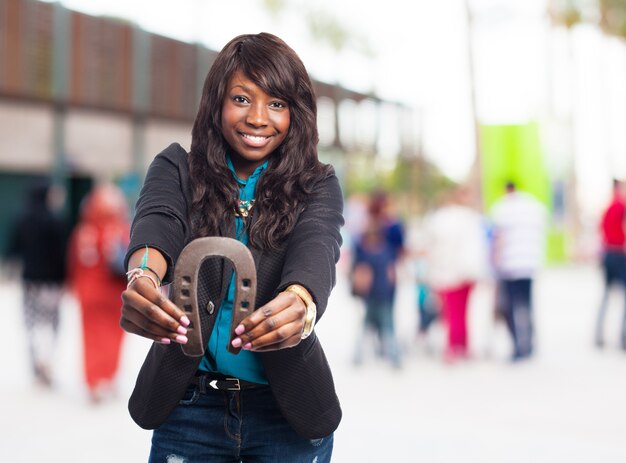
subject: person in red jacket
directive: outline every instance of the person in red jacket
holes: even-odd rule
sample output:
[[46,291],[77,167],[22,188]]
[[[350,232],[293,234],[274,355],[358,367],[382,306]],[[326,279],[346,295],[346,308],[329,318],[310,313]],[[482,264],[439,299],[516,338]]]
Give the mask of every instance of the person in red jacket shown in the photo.
[[[604,288],[597,319],[595,335],[595,343],[599,348],[604,346],[603,326],[607,307],[610,288],[615,285],[622,286],[626,293],[626,193],[623,182],[614,179],[612,200],[604,212],[601,221],[602,249],[602,265],[604,276]],[[625,300],[624,316],[621,331],[621,347],[626,351],[626,302]]]
[[84,347],[84,360],[85,378],[92,401],[98,402],[111,392],[115,375],[118,369],[121,348],[124,332],[119,325],[120,295],[126,286],[123,258],[128,245],[129,227],[128,210],[124,194],[116,187],[109,184],[95,187],[83,203],[79,220],[71,236],[69,260],[70,282],[81,309]]

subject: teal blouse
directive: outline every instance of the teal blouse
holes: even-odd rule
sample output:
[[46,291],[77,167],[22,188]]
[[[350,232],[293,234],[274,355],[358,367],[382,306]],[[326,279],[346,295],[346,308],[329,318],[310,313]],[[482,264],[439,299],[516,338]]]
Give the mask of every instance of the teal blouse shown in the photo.
[[[230,329],[235,291],[235,276],[233,271],[227,291],[226,296],[217,315],[217,319],[208,343],[206,352],[200,364],[199,369],[208,372],[217,372],[244,380],[262,384],[268,383],[261,361],[257,354],[243,349],[236,355],[229,352],[226,348],[230,335]],[[240,201],[251,201],[255,199],[255,191],[258,180],[267,167],[267,160],[263,165],[259,166],[247,180],[243,180],[237,177],[231,159],[227,157],[228,164],[240,187]],[[236,232],[236,238],[244,244],[248,244],[248,235],[245,229],[243,219],[237,214],[235,218]]]

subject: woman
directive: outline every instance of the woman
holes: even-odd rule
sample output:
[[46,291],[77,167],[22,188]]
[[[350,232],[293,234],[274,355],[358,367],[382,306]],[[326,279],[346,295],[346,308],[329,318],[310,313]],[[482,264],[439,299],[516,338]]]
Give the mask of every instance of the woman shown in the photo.
[[381,352],[390,361],[394,368],[401,368],[401,357],[395,331],[393,304],[396,287],[396,258],[394,250],[386,238],[385,234],[386,228],[376,217],[371,217],[370,222],[355,247],[355,255],[353,271],[353,278],[360,273],[363,275],[363,286],[359,292],[365,304],[365,314],[362,334],[358,339],[353,361],[357,365],[361,364],[363,359],[363,341],[368,330],[372,330],[378,336],[382,347]]
[[[154,428],[150,461],[166,461],[173,456],[183,461],[328,462],[332,453],[333,435],[342,415],[325,355],[308,319],[316,313],[315,322],[323,315],[335,278],[335,268],[341,243],[342,193],[332,167],[320,163],[317,156],[316,99],[306,70],[296,53],[281,40],[269,33],[237,36],[220,51],[206,79],[188,153],[175,143],[158,155],[150,167],[137,206],[127,258],[130,280],[123,297],[121,326],[127,331],[155,341],[141,370],[129,406],[132,417],[143,428]],[[185,357],[179,344],[186,344],[187,316],[156,289],[160,281],[169,282],[180,250],[192,239],[207,236],[225,236],[238,239],[250,248],[258,271],[256,310],[237,327],[233,347],[243,348],[237,356],[229,353],[223,340],[228,339],[234,291],[231,268],[218,259],[207,259],[200,269],[199,307],[208,308],[201,312],[203,339],[208,339],[204,357]]]
[[52,387],[52,368],[54,364],[54,354],[58,339],[61,303],[63,298],[66,275],[67,224],[55,212],[52,206],[54,190],[49,180],[41,178],[34,181],[29,190],[26,204],[12,228],[7,257],[18,259],[22,265],[21,275],[24,319],[31,367],[37,384],[47,388]]
[[75,295],[80,305],[82,321],[84,373],[91,401],[97,403],[114,393],[114,381],[118,369],[124,333],[119,326],[119,294],[125,287],[125,278],[121,262],[128,243],[129,226],[126,200],[122,192],[115,185],[105,184],[95,187],[86,198],[82,206],[79,221],[72,233],[69,252],[70,281]]
[[442,314],[447,328],[447,344],[443,361],[452,362],[469,358],[468,308],[472,292],[476,284],[487,276],[487,255],[486,234],[481,215],[470,207],[471,199],[469,190],[462,186],[450,192],[445,199],[443,204],[426,219],[428,283],[436,293],[441,305]]

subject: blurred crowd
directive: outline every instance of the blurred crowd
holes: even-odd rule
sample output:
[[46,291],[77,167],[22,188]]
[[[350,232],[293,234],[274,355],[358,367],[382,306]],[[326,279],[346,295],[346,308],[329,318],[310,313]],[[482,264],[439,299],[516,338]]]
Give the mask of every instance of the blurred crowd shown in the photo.
[[54,388],[52,371],[59,332],[59,325],[62,297],[69,292],[79,304],[82,326],[84,380],[91,400],[96,403],[114,396],[116,375],[120,359],[123,332],[119,326],[120,295],[126,285],[124,259],[129,237],[129,211],[125,197],[121,190],[112,184],[95,185],[83,199],[77,223],[71,225],[60,211],[58,197],[59,189],[47,179],[41,178],[33,182],[26,202],[11,231],[7,255],[10,265],[21,268],[23,311],[31,369],[36,383],[45,388]]
[[[458,185],[442,194],[433,207],[417,218],[402,215],[392,194],[381,190],[366,194],[352,194],[346,202],[346,246],[349,257],[348,274],[351,292],[362,313],[362,327],[356,340],[353,360],[355,365],[362,365],[365,351],[389,361],[394,368],[402,368],[404,350],[400,346],[395,325],[397,305],[395,298],[400,273],[414,285],[416,321],[414,343],[436,353],[447,363],[464,361],[472,357],[468,319],[469,303],[477,286],[489,289],[493,324],[503,324],[510,339],[510,362],[519,362],[531,358],[535,351],[534,285],[538,273],[546,264],[547,244],[550,222],[549,211],[541,201],[510,181],[502,186],[501,197],[484,213],[475,206],[479,201],[468,187]],[[605,287],[599,307],[595,332],[595,345],[604,347],[604,320],[612,287],[620,287],[624,295],[624,316],[621,331],[621,347],[626,350],[626,211],[624,206],[626,191],[622,182],[615,180],[612,198],[598,227],[603,247],[597,259],[603,269]],[[442,335],[446,338],[437,343],[431,337]],[[431,333],[433,325],[439,325],[438,334]]]
[[[505,326],[510,338],[510,360],[515,363],[532,357],[534,350],[533,288],[537,272],[544,266],[549,213],[542,203],[510,181],[503,186],[501,198],[486,212],[479,212],[475,195],[465,186],[454,187],[437,199],[435,206],[417,218],[402,214],[393,194],[382,190],[351,195],[346,199],[343,255],[354,306],[362,321],[354,343],[352,362],[360,366],[373,356],[382,359],[395,369],[402,369],[406,361],[407,346],[398,339],[396,298],[400,276],[409,279],[414,289],[415,335],[412,342],[449,363],[468,361],[473,355],[471,330],[468,322],[471,297],[479,284],[491,289],[492,320]],[[8,262],[21,272],[23,312],[31,370],[34,380],[43,387],[53,388],[52,366],[59,333],[60,307],[64,293],[73,296],[81,308],[84,385],[95,404],[115,395],[115,385],[124,333],[119,326],[120,295],[125,287],[124,255],[128,244],[130,217],[127,199],[119,188],[112,184],[95,185],[83,199],[77,223],[70,225],[60,212],[59,190],[47,180],[42,179],[33,183],[21,213],[14,224],[9,242]],[[614,181],[612,198],[605,210],[598,228],[602,239],[602,251],[598,258],[604,277],[604,287],[593,332],[596,347],[604,347],[605,320],[610,294],[616,286],[624,295],[624,316],[621,328],[621,348],[626,349],[626,189],[621,181]]]

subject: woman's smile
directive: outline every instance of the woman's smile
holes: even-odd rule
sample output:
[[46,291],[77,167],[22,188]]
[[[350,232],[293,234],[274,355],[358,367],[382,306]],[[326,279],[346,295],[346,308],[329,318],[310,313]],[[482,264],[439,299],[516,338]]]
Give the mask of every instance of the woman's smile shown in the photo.
[[253,135],[245,133],[241,133],[245,143],[252,147],[259,148],[265,146],[269,142],[270,138],[269,136],[263,136]]

